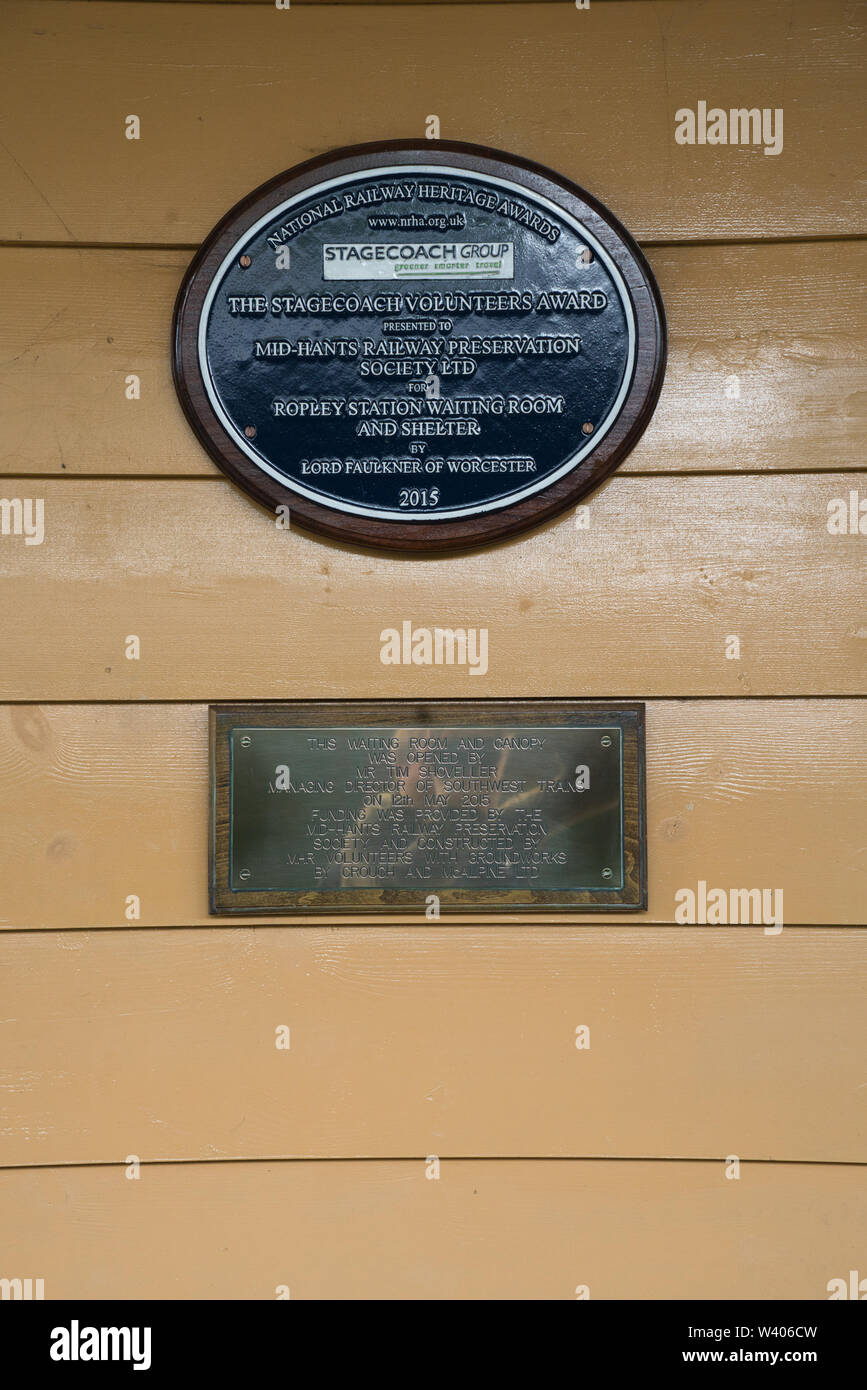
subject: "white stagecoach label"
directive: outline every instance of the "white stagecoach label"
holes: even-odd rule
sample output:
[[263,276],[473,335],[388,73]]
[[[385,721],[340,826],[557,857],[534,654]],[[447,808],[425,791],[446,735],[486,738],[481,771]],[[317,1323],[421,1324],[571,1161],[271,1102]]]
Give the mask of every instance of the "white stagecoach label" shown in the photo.
[[514,273],[514,245],[510,242],[471,242],[452,240],[443,242],[361,243],[329,244],[323,245],[323,278],[328,281],[344,280],[468,279],[473,278],[512,280]]

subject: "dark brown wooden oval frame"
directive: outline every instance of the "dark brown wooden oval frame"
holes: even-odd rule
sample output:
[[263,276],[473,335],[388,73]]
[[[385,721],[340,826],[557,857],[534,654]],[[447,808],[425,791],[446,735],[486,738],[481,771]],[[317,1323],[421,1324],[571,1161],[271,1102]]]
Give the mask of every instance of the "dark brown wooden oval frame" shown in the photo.
[[[184,276],[174,308],[172,366],[175,385],[187,419],[211,458],[234,482],[271,511],[288,504],[293,522],[335,540],[405,552],[453,551],[489,544],[546,521],[596,488],[634,447],[651,418],[663,381],[666,359],[666,323],[662,298],[652,272],[636,242],[611,213],[590,194],[558,174],[534,162],[500,151],[461,142],[396,140],[346,147],[309,160],[267,182],[239,202],[208,236]],[[263,472],[231,439],[214,411],[202,377],[198,355],[198,323],[207,292],[227,253],[271,207],[324,180],[378,167],[387,153],[389,164],[456,164],[465,170],[503,178],[549,199],[586,225],[616,263],[630,294],[636,323],[636,350],[632,381],[617,418],[586,461],[538,493],[500,509],[449,521],[385,521],[341,511],[307,498]]]

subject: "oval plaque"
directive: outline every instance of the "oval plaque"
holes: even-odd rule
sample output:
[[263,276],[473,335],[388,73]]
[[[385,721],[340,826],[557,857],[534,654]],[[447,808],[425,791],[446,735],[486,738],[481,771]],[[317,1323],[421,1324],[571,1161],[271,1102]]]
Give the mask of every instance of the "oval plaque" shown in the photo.
[[204,243],[184,278],[175,310],[173,368],[181,403],[196,433],[220,468],[270,509],[288,505],[293,522],[338,539],[402,550],[454,549],[503,537],[550,517],[594,488],[634,446],[652,414],[665,370],[665,318],[659,289],[638,246],[602,204],[562,177],[528,161],[467,144],[400,141],[353,147],[307,162],[259,188],[228,214]]

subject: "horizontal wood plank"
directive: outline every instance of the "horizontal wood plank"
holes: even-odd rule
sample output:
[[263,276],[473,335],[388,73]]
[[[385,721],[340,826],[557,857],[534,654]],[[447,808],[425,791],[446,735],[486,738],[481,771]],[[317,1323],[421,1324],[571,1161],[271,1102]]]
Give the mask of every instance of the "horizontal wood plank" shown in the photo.
[[[858,695],[864,688],[863,537],[828,532],[828,503],[865,495],[865,474],[794,476],[614,477],[590,498],[588,529],[577,529],[571,513],[511,542],[457,557],[412,559],[364,553],[285,529],[226,480],[153,481],[73,479],[15,484],[24,496],[44,499],[44,540],[31,546],[23,534],[0,538],[0,565],[8,611],[0,636],[0,700],[340,698],[479,698],[553,696]],[[474,678],[467,666],[383,665],[381,632],[414,626],[488,629],[487,672]],[[140,638],[140,659],[126,659],[128,635]],[[730,636],[740,640],[740,659],[725,658]]]
[[274,1299],[280,1285],[297,1299],[575,1299],[579,1284],[589,1289],[591,1299],[826,1299],[829,1280],[860,1268],[867,1231],[862,1168],[745,1165],[738,1180],[726,1180],[722,1164],[445,1162],[438,1181],[428,1181],[421,1159],[408,1163],[219,1164],[144,1168],[138,1180],[127,1180],[123,1168],[0,1172],[4,1274],[44,1278],[45,1298]]
[[[254,4],[274,6],[281,3],[287,8],[297,5],[318,5],[322,6],[348,4],[394,5],[435,4],[497,4],[502,5],[536,3],[549,3],[574,4],[576,0],[114,0],[115,3],[135,3],[139,4],[158,3],[229,4]],[[597,3],[624,3],[626,0],[597,0]],[[81,0],[62,0],[63,3],[81,3]],[[644,3],[658,3],[658,0],[643,0]],[[86,3],[96,3],[98,0],[85,0]]]
[[[779,938],[727,928],[437,929],[427,924],[411,929],[201,930],[6,934],[0,942],[1,1162],[7,1165],[120,1161],[130,1151],[144,1161],[235,1158],[443,1156],[602,1157],[863,1161],[867,1155],[867,1101],[863,1085],[867,960],[864,931],[785,929]],[[589,1047],[575,1048],[577,1027],[589,1028]],[[289,1049],[276,1047],[280,1027],[289,1029]]]
[[[5,833],[0,838],[0,921],[5,928],[147,927],[216,924],[208,915],[206,884],[208,785],[206,707],[195,705],[9,706],[0,712],[0,802]],[[679,889],[709,886],[781,889],[785,924],[858,924],[863,922],[863,809],[867,787],[867,701],[754,701],[652,702],[647,707],[647,762],[649,914],[625,919],[640,932],[646,922],[674,923]],[[139,916],[130,922],[125,915],[128,895],[139,898]],[[422,909],[406,918],[420,931],[424,926]],[[572,921],[614,920],[583,914]]]
[[[360,6],[303,6],[81,3],[24,0],[5,4],[0,101],[4,147],[0,156],[0,240],[135,244],[197,244],[232,205],[253,187],[299,161],[344,144],[424,134],[429,114],[439,116],[441,136],[511,150],[560,170],[606,202],[639,239],[678,240],[854,235],[867,231],[867,217],[859,185],[864,132],[862,31],[847,0],[765,0],[710,0],[697,6],[669,0],[592,4],[585,13],[568,4]],[[675,142],[676,112],[703,99],[709,107],[784,110],[783,151],[767,156],[762,145],[682,145]],[[128,113],[141,118],[141,139],[124,138]]]
[[[115,3],[134,3],[138,4],[159,3],[228,4],[254,4],[275,6],[282,3],[287,9],[297,5],[317,5],[321,6],[351,4],[389,5],[442,4],[497,4],[502,5],[536,3],[549,3],[574,4],[576,0],[114,0]],[[597,0],[597,3],[624,3],[626,0]],[[62,0],[63,3],[81,3],[81,0]],[[658,0],[643,0],[644,3],[658,3]],[[85,0],[86,3],[96,3],[98,0]]]
[[[670,344],[666,385],[649,429],[623,467],[624,472],[838,469],[862,466],[865,401],[867,397],[867,242],[834,242],[654,249],[649,256],[667,304]],[[182,417],[171,380],[168,343],[173,301],[190,253],[186,252],[0,248],[0,297],[8,308],[0,323],[0,408],[5,422],[0,445],[0,472],[217,476],[218,471]],[[139,399],[127,399],[130,375],[138,377]]]

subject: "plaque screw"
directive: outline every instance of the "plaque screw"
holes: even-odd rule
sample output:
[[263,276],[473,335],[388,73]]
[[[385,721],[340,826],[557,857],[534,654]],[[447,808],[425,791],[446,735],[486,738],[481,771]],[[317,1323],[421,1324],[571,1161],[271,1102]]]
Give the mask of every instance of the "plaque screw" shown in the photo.
[[590,422],[585,422],[582,426],[582,431],[586,436],[592,433],[594,429],[594,425]]
[[[612,876],[612,870],[606,867],[602,871],[602,877],[605,879],[610,879]],[[241,877],[244,877],[244,874],[242,873]]]
[[[251,879],[251,872],[249,869],[241,870],[239,875],[240,879],[245,881]],[[610,869],[608,872],[610,875]]]
[[248,425],[244,430],[244,434],[248,439],[252,439],[256,437],[257,432],[256,427],[252,425]]
[[242,736],[240,740],[241,747],[249,747],[251,744],[251,740],[250,736]]
[[243,268],[249,268],[252,263],[252,259],[247,253],[241,255],[239,259],[239,265]]
[[601,746],[606,748],[611,746],[612,741],[610,736],[604,735],[601,739]]
[[581,254],[582,261],[586,264],[591,264],[594,258],[592,250],[588,247],[584,247]]

